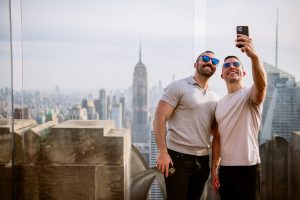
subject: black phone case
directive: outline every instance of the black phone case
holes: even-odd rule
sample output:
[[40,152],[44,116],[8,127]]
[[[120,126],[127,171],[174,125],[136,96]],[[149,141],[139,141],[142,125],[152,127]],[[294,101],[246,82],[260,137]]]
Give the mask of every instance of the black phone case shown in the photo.
[[[249,31],[248,26],[237,26],[236,28],[237,34],[241,34],[245,35],[249,37]],[[244,47],[241,45],[236,46],[239,48]]]
[[237,34],[243,34],[249,37],[249,31],[248,26],[237,26],[237,30],[236,28]]

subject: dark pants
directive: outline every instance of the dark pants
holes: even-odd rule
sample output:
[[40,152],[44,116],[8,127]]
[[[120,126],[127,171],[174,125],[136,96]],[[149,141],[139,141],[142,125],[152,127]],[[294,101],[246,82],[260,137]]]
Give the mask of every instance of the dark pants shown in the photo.
[[219,189],[220,196],[222,200],[257,200],[260,191],[261,179],[260,165],[246,166],[220,166],[219,173],[220,188]]
[[168,150],[169,154],[172,159],[174,165],[173,165],[175,169],[175,173],[165,179],[166,183],[167,197],[168,200],[199,200],[202,194],[204,187],[209,175],[210,170],[209,163],[209,156],[197,156],[189,155],[170,150]]

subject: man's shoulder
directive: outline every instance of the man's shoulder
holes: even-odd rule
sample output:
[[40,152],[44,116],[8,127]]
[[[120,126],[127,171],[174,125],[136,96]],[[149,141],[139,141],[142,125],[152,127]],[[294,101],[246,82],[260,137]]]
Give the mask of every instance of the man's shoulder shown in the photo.
[[187,77],[182,79],[176,80],[172,82],[167,85],[167,89],[169,87],[177,87],[184,86],[184,85],[192,82],[192,76]]
[[217,106],[227,105],[228,100],[229,102],[236,101],[244,101],[242,100],[248,98],[251,90],[251,87],[244,87],[239,90],[233,93],[227,94],[223,97],[217,102]]

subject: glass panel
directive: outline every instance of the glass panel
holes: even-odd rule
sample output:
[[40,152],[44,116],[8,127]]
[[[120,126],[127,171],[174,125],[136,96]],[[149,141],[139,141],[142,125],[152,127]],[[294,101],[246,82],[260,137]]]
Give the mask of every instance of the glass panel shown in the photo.
[[[129,0],[99,1],[93,0],[72,2],[56,0],[52,1],[22,1],[22,58],[23,70],[20,78],[22,87],[16,92],[16,102],[21,102],[20,118],[29,123],[27,129],[22,132],[23,164],[27,168],[23,171],[25,188],[19,195],[26,195],[30,198],[44,199],[67,198],[73,198],[72,190],[77,187],[75,199],[95,198],[104,198],[103,195],[111,195],[108,199],[120,199],[120,194],[130,187],[127,171],[140,164],[126,162],[125,152],[121,157],[124,161],[119,163],[118,157],[110,154],[117,154],[123,148],[117,148],[120,142],[113,138],[101,138],[101,131],[93,135],[88,127],[100,128],[101,120],[113,120],[115,128],[125,128],[132,131],[131,141],[143,156],[139,162],[144,163],[146,168],[154,166],[157,152],[153,139],[152,122],[155,109],[163,88],[173,80],[180,79],[192,74],[194,58],[201,45],[195,45],[196,38],[195,33],[203,36],[203,32],[195,29],[195,8],[200,6],[200,1],[139,1]],[[161,198],[159,186],[154,185],[149,199]],[[197,18],[197,27],[202,26],[202,21]],[[76,133],[76,126],[82,132]],[[124,139],[124,149],[126,149],[126,140]],[[98,192],[93,191],[95,184]],[[123,195],[129,200],[128,194]],[[121,172],[115,172],[122,168]],[[119,191],[116,195],[113,191]]]
[[1,90],[0,88],[1,100],[1,109],[0,118],[3,119],[9,119],[11,114],[11,98],[10,94],[11,90],[11,80],[10,82],[11,74],[10,52],[10,36],[9,15],[9,1],[2,1],[0,2],[1,8],[0,6],[1,11],[0,18],[0,27],[1,25],[0,40],[1,43],[0,48],[0,66],[1,64],[0,73],[0,82]]
[[12,114],[12,91],[11,70],[12,72],[11,64],[10,29],[9,0],[5,1],[0,1],[0,60],[0,183],[2,186],[0,189],[0,195],[1,199],[10,199],[12,192],[12,155],[12,136],[11,132],[13,127]]
[[[13,83],[11,79],[11,71],[9,37],[9,1],[0,1],[0,149],[1,199],[11,199],[13,194],[32,199],[54,199],[58,197],[89,199],[104,198],[103,194],[112,195],[110,199],[130,198],[126,192],[131,187],[129,173],[130,169],[147,168],[155,165],[157,151],[152,128],[153,116],[163,88],[172,81],[192,75],[194,59],[204,50],[213,50],[221,61],[217,71],[210,81],[210,86],[221,98],[228,93],[224,81],[220,78],[222,62],[225,56],[233,54],[239,56],[247,73],[244,82],[245,86],[251,86],[253,80],[250,60],[234,46],[237,25],[247,25],[257,51],[261,57],[268,75],[267,97],[262,107],[262,124],[259,137],[262,166],[262,178],[261,199],[293,199],[299,195],[299,163],[300,97],[299,82],[300,72],[293,63],[299,56],[300,41],[299,36],[299,2],[294,0],[261,1],[255,0],[250,2],[229,0],[225,2],[218,0],[209,1],[201,0],[183,2],[179,0],[157,1],[114,0],[109,2],[92,0],[86,1],[18,1],[12,0],[13,65]],[[130,130],[132,143],[144,157],[137,162],[128,162],[128,141],[119,127]],[[162,199],[157,183],[151,187],[150,199]],[[14,129],[15,144],[13,164],[13,174],[10,167],[12,162],[11,134]],[[218,195],[212,191],[208,179],[207,199],[219,199]],[[15,192],[11,192],[12,173],[15,178]],[[112,120],[114,124],[104,123],[98,120]],[[116,128],[109,132],[103,127]],[[123,137],[121,143],[116,135]],[[12,120],[12,109],[16,120]],[[11,97],[12,90],[14,95],[14,103]],[[113,137],[102,136],[111,133]],[[97,191],[92,190],[96,184]]]

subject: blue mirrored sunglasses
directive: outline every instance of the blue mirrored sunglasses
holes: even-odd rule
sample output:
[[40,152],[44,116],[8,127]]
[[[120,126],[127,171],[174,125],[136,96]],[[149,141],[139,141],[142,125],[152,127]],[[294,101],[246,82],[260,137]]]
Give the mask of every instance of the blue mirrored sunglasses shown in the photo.
[[209,62],[211,59],[211,61],[213,65],[217,65],[219,62],[219,60],[215,58],[210,58],[209,56],[203,55],[202,57],[201,55],[201,60],[204,62]]
[[234,62],[230,63],[224,63],[223,66],[224,68],[228,68],[232,65],[235,67],[240,67],[240,63],[238,62]]

